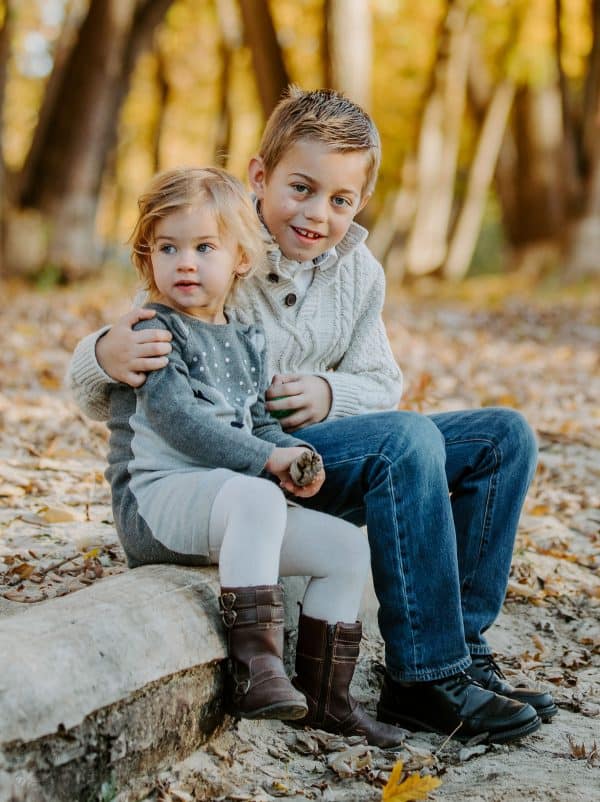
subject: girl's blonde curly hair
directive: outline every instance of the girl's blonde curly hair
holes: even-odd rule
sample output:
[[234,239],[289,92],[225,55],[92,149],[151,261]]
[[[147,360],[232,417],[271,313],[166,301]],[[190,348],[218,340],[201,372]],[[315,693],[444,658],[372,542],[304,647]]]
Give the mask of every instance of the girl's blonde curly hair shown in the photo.
[[261,232],[259,220],[249,195],[240,181],[222,169],[211,167],[201,168],[181,167],[162,172],[154,176],[147,188],[138,199],[138,219],[130,239],[132,250],[132,261],[152,301],[160,295],[154,280],[151,257],[154,241],[155,228],[158,221],[179,210],[200,203],[206,203],[213,212],[221,235],[226,232],[237,241],[241,256],[251,266],[249,271],[236,278],[245,278],[265,265],[265,243]]

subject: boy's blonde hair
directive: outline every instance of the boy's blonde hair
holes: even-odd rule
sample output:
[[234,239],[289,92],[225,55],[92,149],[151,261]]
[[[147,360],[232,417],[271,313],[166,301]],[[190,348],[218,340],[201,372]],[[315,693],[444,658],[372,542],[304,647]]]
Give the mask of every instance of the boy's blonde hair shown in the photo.
[[356,104],[334,90],[324,89],[304,91],[296,86],[291,85],[268,119],[260,144],[259,151],[267,179],[292,145],[302,140],[312,140],[328,146],[335,152],[347,152],[364,151],[367,156],[367,169],[363,196],[373,193],[381,159],[381,143],[377,128],[367,113]]
[[238,278],[245,278],[264,264],[265,246],[261,232],[259,220],[250,197],[240,181],[222,169],[210,167],[204,168],[193,168],[181,167],[156,174],[138,200],[138,219],[130,239],[132,247],[132,261],[149,294],[150,300],[156,299],[159,294],[154,278],[151,260],[155,228],[158,221],[177,211],[200,202],[207,205],[215,215],[220,236],[226,232],[237,241],[241,256],[250,265],[250,269]]

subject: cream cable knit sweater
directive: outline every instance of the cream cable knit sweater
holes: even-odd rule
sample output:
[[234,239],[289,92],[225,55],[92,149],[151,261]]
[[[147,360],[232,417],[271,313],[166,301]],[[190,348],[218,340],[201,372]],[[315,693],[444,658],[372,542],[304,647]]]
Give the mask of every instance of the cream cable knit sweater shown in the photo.
[[[331,385],[333,401],[328,420],[349,415],[395,408],[401,396],[402,376],[392,354],[381,316],[385,290],[384,272],[364,243],[368,232],[354,222],[346,235],[331,254],[315,267],[314,278],[303,299],[297,300],[293,292],[292,277],[297,263],[285,258],[272,239],[268,245],[268,267],[241,284],[235,300],[236,308],[227,311],[243,323],[255,322],[264,329],[269,349],[269,373],[308,373],[322,376]],[[114,381],[100,368],[95,355],[96,341],[109,329],[105,327],[83,339],[76,348],[69,368],[68,379],[75,401],[89,417],[99,420],[108,419],[108,386]]]

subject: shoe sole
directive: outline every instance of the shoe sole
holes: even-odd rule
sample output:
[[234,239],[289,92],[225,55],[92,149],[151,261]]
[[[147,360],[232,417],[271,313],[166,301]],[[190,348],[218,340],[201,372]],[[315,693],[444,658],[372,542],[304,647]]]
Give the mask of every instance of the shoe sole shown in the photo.
[[256,719],[296,720],[304,718],[308,712],[308,707],[300,705],[286,703],[278,705],[277,704],[269,705],[259,709],[250,711],[242,711],[236,708],[229,706],[226,711],[235,718]]
[[[459,729],[452,737],[462,742],[466,742],[481,735],[483,742],[492,743],[505,743],[522,738],[538,730],[541,726],[541,719],[537,715],[536,718],[520,726],[492,733],[486,731],[481,733],[472,733],[468,735],[461,735]],[[446,735],[450,734],[434,728],[422,721],[404,716],[392,715],[378,707],[377,720],[405,728],[411,731],[422,731]]]
[[559,710],[555,704],[546,708],[540,709],[535,709],[538,715],[543,723],[547,723],[551,721],[552,718],[558,714]]
[[535,709],[537,714],[543,723],[548,723],[552,718],[558,714],[559,710],[556,704],[552,704],[545,707],[537,707],[530,702],[532,701],[527,702],[523,699],[517,696],[506,696],[522,704],[528,704]]

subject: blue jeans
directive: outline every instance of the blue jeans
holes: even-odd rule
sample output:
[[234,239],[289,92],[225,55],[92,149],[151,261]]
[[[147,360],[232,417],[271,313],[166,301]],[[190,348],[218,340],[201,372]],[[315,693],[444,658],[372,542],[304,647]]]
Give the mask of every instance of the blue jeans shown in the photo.
[[536,465],[537,447],[533,432],[521,414],[511,409],[490,408],[425,416],[405,410],[348,417],[303,428],[295,434],[313,445],[323,457],[327,478],[318,495],[304,502],[309,506],[367,526],[375,591],[379,602],[378,622],[385,643],[387,671],[395,680],[424,681],[444,678],[468,667],[471,655],[491,652],[483,634],[496,619],[504,599],[519,516]]

